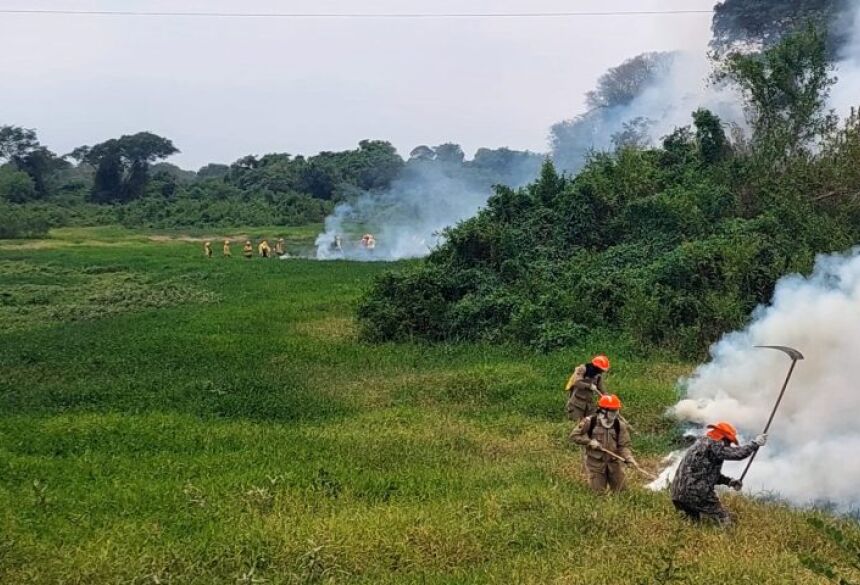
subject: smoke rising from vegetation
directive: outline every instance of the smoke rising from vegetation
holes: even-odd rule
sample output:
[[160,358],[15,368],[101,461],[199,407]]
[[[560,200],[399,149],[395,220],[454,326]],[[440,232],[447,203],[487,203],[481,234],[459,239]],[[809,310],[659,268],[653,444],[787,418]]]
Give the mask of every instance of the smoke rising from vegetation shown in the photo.
[[846,20],[850,22],[851,33],[848,37],[846,43],[840,51],[840,59],[836,66],[838,81],[831,93],[831,104],[836,110],[839,115],[843,117],[849,113],[851,108],[855,108],[859,106],[857,96],[860,95],[860,0],[855,0],[852,5],[853,9],[851,16],[846,16]]
[[[797,505],[828,503],[845,512],[860,503],[860,461],[855,454],[860,450],[860,393],[856,392],[860,371],[857,349],[860,345],[860,247],[847,254],[820,256],[810,277],[788,276],[778,282],[771,305],[757,309],[752,322],[745,330],[727,335],[711,348],[711,362],[698,368],[690,378],[681,382],[687,396],[671,409],[679,420],[702,425],[722,420],[731,421],[748,440],[763,428],[791,362],[782,352],[753,348],[757,345],[787,345],[799,349],[807,358],[798,363],[771,430],[768,445],[761,450],[745,481],[745,490],[752,493],[771,492]],[[738,477],[745,462],[725,464],[727,475]]]
[[550,129],[554,161],[560,169],[574,173],[583,166],[588,155],[594,151],[608,151],[625,146],[647,147],[659,144],[661,139],[679,127],[687,126],[690,122],[690,113],[700,108],[708,109],[720,117],[725,123],[743,126],[742,99],[732,88],[710,81],[712,65],[707,56],[706,47],[702,45],[701,49],[639,55],[610,70],[599,80],[597,89],[589,93],[587,102],[592,108],[577,118],[557,123]]
[[[317,259],[346,259],[370,261],[388,261],[426,256],[440,241],[444,229],[476,214],[492,193],[492,185],[499,184],[517,187],[532,181],[537,175],[542,157],[533,153],[503,149],[480,149],[472,161],[465,161],[458,146],[448,144],[433,148],[419,147],[391,187],[383,192],[366,192],[355,199],[339,204],[325,220],[325,231],[316,238]],[[374,250],[368,250],[359,242],[364,233],[373,233],[376,243]],[[332,245],[337,236],[342,241],[339,248]]]

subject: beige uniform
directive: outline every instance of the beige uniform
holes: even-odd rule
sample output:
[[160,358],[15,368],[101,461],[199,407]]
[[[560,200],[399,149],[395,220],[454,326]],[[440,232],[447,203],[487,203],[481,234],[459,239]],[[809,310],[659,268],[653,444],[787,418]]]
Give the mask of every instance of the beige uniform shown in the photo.
[[619,491],[624,488],[625,478],[623,463],[601,450],[588,446],[592,439],[597,440],[604,449],[616,454],[626,460],[632,458],[630,435],[626,424],[618,418],[607,428],[596,414],[582,419],[568,438],[574,443],[585,446],[585,468],[588,475],[589,485],[595,492],[602,493],[606,491],[607,486],[613,491]]
[[586,367],[583,363],[576,368],[568,381],[566,388],[568,395],[566,407],[567,415],[570,420],[578,421],[585,417],[595,414],[597,409],[595,393],[590,386],[594,385],[601,393],[606,393],[601,373],[591,378],[586,376]]

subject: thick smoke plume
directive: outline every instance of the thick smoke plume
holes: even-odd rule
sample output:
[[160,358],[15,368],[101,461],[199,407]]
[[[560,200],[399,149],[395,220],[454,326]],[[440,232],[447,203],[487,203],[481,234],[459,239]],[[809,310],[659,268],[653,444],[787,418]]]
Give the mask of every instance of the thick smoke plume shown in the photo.
[[724,123],[744,127],[745,123],[741,97],[732,87],[712,81],[713,63],[708,59],[706,40],[701,47],[662,55],[657,60],[654,71],[640,86],[635,96],[631,100],[594,108],[577,118],[556,124],[552,129],[553,159],[562,170],[576,172],[582,167],[587,156],[593,151],[610,151],[622,145],[656,146],[675,129],[691,125],[691,113],[700,108],[708,109],[720,117]]
[[[746,479],[745,492],[770,493],[798,505],[829,504],[845,512],[860,504],[860,363],[860,247],[847,255],[819,256],[811,277],[787,276],[778,282],[771,305],[757,309],[747,329],[727,335],[711,348],[711,362],[698,368],[689,379],[681,381],[686,395],[671,411],[682,421],[703,425],[721,420],[733,422],[748,440],[763,428],[791,362],[782,352],[753,347],[757,345],[788,345],[801,351],[807,359],[799,361],[773,425],[768,445],[760,451]],[[724,473],[738,477],[743,463],[726,463]],[[661,479],[665,482],[672,473],[670,469]]]
[[844,20],[849,23],[851,31],[846,44],[841,50],[841,59],[836,65],[836,72],[838,80],[831,93],[831,105],[842,118],[849,114],[851,109],[858,107],[858,95],[860,95],[860,0],[856,0],[853,4],[853,14],[847,15]]
[[[444,229],[476,214],[492,194],[492,185],[496,182],[517,188],[536,179],[541,157],[525,152],[514,155],[516,160],[502,172],[492,173],[484,169],[465,166],[462,162],[410,161],[404,170],[387,191],[380,193],[366,193],[351,201],[339,204],[325,222],[325,231],[316,238],[317,259],[347,259],[369,261],[387,261],[426,256],[440,241]],[[374,250],[368,250],[359,243],[363,233],[373,233],[376,243]],[[332,246],[336,236],[341,238],[341,248]]]

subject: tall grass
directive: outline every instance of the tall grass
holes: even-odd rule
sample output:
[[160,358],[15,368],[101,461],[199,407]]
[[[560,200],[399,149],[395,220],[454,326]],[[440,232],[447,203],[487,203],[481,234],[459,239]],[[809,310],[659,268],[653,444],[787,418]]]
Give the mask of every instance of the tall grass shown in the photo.
[[[570,368],[596,350],[611,353],[615,366],[608,384],[623,397],[640,459],[652,467],[673,442],[673,427],[661,414],[674,398],[673,382],[690,365],[638,354],[618,340],[539,355],[516,346],[392,344],[368,345],[357,341],[352,317],[357,297],[384,265],[354,263],[203,258],[199,243],[170,239],[151,241],[139,234],[79,230],[31,245],[0,246],[0,291],[14,289],[18,303],[42,294],[43,306],[77,306],[94,296],[110,308],[127,294],[135,302],[78,319],[50,318],[34,310],[0,332],[0,583],[650,583],[822,583],[798,561],[798,552],[813,550],[825,557],[838,552],[835,545],[806,522],[807,514],[731,496],[727,505],[740,516],[737,528],[727,532],[690,525],[676,517],[665,495],[644,491],[635,476],[627,493],[598,499],[584,488],[578,452],[567,446],[561,387]],[[167,303],[149,306],[138,299],[178,282],[190,288]]]

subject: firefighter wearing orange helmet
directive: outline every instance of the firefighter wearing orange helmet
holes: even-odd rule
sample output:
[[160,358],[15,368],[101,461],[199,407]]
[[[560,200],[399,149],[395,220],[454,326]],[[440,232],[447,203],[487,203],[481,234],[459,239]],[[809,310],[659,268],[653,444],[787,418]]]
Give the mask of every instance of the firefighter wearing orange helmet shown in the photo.
[[608,487],[613,492],[623,490],[625,482],[625,474],[623,464],[636,465],[631,449],[630,433],[627,425],[618,415],[622,405],[620,399],[614,395],[603,395],[597,402],[597,413],[582,419],[569,437],[572,442],[585,447],[585,467],[590,488],[598,493],[605,493]]
[[761,434],[746,445],[738,445],[737,431],[733,425],[727,422],[720,422],[707,426],[708,431],[687,452],[681,461],[670,488],[674,507],[692,520],[711,520],[723,525],[731,524],[731,517],[723,506],[715,492],[715,485],[726,485],[738,491],[743,487],[739,480],[730,478],[722,474],[723,461],[729,460],[734,461],[746,459],[767,443],[767,435]]
[[570,420],[578,421],[594,414],[596,410],[595,401],[595,395],[602,395],[606,394],[603,378],[604,374],[610,369],[610,363],[608,357],[602,354],[594,357],[590,363],[580,365],[575,368],[566,385],[565,389],[568,397],[566,407],[567,415]]

